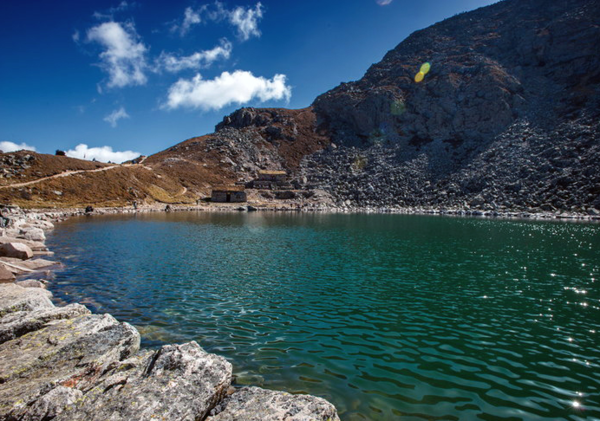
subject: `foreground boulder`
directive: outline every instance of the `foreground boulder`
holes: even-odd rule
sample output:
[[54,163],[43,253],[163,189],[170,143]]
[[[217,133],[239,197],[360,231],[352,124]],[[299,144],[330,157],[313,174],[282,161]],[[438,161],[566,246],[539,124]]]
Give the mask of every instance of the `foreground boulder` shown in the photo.
[[288,393],[262,389],[257,387],[247,387],[241,389],[225,399],[215,411],[216,415],[208,417],[206,421],[335,421],[339,421],[335,407],[324,399],[308,395],[292,395]]
[[155,352],[147,351],[125,361],[108,374],[71,407],[55,420],[83,420],[87,421],[102,420],[148,420],[153,419],[193,421],[203,419],[216,404],[224,397],[232,379],[232,366],[223,358],[217,355],[206,353],[195,341],[181,345],[168,345]]
[[232,380],[232,365],[222,357],[205,352],[196,342],[164,346],[160,349],[139,351],[140,336],[137,330],[128,324],[119,322],[110,315],[95,315],[82,305],[74,304],[56,308],[50,300],[51,293],[41,288],[26,288],[13,284],[0,284],[0,420],[41,421],[51,420],[68,421],[184,420],[188,421],[205,420],[212,413],[210,420],[259,420],[264,421],[339,420],[334,407],[323,399],[302,395],[297,396],[254,388],[244,388],[225,399]]

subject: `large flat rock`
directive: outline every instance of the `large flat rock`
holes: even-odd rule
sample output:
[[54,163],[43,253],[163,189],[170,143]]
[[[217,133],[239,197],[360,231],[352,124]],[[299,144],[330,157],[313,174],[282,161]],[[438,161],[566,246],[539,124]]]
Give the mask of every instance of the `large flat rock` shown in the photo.
[[0,419],[13,417],[34,404],[36,400],[58,385],[82,388],[95,383],[99,377],[115,363],[131,356],[139,350],[140,335],[131,325],[117,322],[111,315],[93,315],[87,314],[72,318],[52,321],[45,327],[0,344]]
[[333,405],[324,399],[309,395],[293,395],[289,393],[267,390],[256,387],[245,387],[227,397],[213,412],[217,414],[210,416],[205,421],[340,421],[336,410]]
[[7,314],[0,319],[0,344],[48,326],[50,322],[58,320],[69,319],[83,315],[90,314],[90,311],[85,307],[79,304],[73,304],[63,307],[44,308],[36,311],[20,311]]
[[155,352],[148,351],[124,361],[74,404],[54,419],[57,420],[72,421],[137,420],[202,420],[219,401],[224,397],[232,379],[232,366],[223,357],[207,353],[194,341],[181,345],[168,345]]

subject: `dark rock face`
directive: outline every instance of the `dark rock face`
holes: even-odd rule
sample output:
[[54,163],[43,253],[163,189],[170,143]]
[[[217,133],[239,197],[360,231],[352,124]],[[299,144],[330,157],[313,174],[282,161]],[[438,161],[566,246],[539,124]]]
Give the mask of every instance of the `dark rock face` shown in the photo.
[[[485,141],[502,132],[519,117],[530,117],[549,123],[568,112],[577,112],[579,106],[598,99],[597,85],[600,80],[600,58],[597,45],[600,40],[600,29],[596,23],[600,14],[598,3],[591,0],[550,1],[546,0],[510,0],[455,17],[413,34],[386,55],[381,62],[372,66],[361,80],[341,85],[317,98],[314,105],[322,124],[329,126],[334,142],[342,144],[364,144],[374,140],[374,131],[388,131],[385,135],[388,140],[407,140],[417,144],[440,140],[450,142]],[[413,79],[424,62],[431,63],[431,69],[420,84]]]
[[[440,206],[497,208],[592,212],[600,206],[600,134],[599,130],[600,104],[600,3],[592,0],[509,0],[454,17],[412,35],[385,56],[381,62],[372,66],[360,81],[344,84],[317,98],[313,105],[321,128],[326,129],[337,147],[310,156],[304,161],[303,171],[309,182],[326,188],[340,204],[367,206]],[[426,61],[432,67],[419,84],[415,80],[415,75]]]

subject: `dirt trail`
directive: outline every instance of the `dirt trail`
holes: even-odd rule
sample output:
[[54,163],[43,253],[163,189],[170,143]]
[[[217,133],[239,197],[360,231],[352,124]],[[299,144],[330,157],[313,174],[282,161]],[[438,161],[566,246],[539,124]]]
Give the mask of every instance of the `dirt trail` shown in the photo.
[[141,164],[119,164],[91,170],[85,170],[65,171],[61,173],[46,177],[26,182],[0,186],[0,189],[14,188],[23,187],[39,183],[47,180],[85,173],[93,173],[105,171],[116,168],[125,167],[130,167],[139,166],[146,169],[151,170],[151,168]]

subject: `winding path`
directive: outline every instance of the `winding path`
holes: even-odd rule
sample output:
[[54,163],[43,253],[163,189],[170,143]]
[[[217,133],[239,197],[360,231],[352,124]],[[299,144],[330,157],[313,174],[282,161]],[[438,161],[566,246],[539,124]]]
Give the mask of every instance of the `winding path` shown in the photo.
[[143,160],[138,164],[120,164],[104,167],[98,169],[90,170],[76,170],[72,171],[68,170],[61,173],[49,176],[26,182],[0,186],[0,189],[4,189],[13,188],[23,187],[39,183],[47,180],[85,173],[93,173],[105,171],[116,168],[124,167],[128,167],[139,166],[149,170],[153,169],[142,164]]

